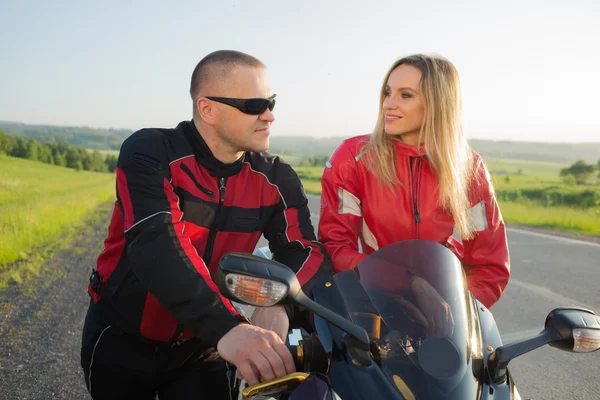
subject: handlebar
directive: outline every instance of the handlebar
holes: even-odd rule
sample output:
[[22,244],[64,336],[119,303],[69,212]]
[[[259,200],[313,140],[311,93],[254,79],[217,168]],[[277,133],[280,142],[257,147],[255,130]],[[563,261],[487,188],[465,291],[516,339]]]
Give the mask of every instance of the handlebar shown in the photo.
[[288,348],[293,357],[296,369],[296,371],[303,372],[315,372],[325,374],[328,372],[330,359],[316,333],[313,333],[309,336],[302,337],[302,342],[297,345],[287,345]]

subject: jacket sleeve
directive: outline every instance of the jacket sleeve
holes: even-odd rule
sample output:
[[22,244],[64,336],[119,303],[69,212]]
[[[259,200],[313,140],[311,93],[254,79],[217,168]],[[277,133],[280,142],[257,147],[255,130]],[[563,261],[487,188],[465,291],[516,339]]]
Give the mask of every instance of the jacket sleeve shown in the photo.
[[510,275],[510,260],[505,227],[495,195],[490,175],[482,159],[478,158],[475,178],[471,195],[473,207],[471,209],[471,218],[476,232],[474,238],[463,241],[463,252],[464,256],[463,263],[466,272],[468,288],[474,296],[487,307],[491,307],[499,299],[508,283]]
[[340,272],[354,268],[368,255],[358,252],[358,238],[360,233],[362,218],[362,213],[358,180],[355,162],[351,152],[343,142],[334,153],[327,163],[323,173],[321,182],[322,188],[320,217],[318,235],[332,261],[334,272]]
[[295,272],[304,292],[309,294],[314,283],[321,277],[327,274],[331,275],[331,264],[321,243],[316,240],[314,228],[310,220],[311,215],[308,205],[308,200],[301,182],[298,176],[291,166],[276,158],[273,165],[274,173],[272,179],[280,194],[280,200],[275,209],[273,216],[267,224],[264,231],[264,236],[268,240],[270,249],[275,260],[289,267]]
[[232,304],[220,294],[205,264],[184,232],[178,196],[174,192],[171,182],[168,157],[162,134],[158,130],[140,130],[125,141],[120,152],[117,170],[117,195],[123,213],[127,255],[133,272],[139,281],[169,313],[204,342],[215,347],[221,337],[241,321]]

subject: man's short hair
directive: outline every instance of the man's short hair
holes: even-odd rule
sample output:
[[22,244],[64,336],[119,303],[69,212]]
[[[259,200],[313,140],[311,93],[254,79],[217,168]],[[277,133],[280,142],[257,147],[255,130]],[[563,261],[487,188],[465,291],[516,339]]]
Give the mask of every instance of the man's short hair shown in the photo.
[[196,100],[203,87],[210,81],[226,79],[227,74],[235,67],[240,66],[244,66],[260,68],[265,68],[265,65],[259,60],[252,56],[242,52],[231,50],[220,50],[209,54],[202,59],[196,66],[192,75],[190,87],[190,95],[193,101]]

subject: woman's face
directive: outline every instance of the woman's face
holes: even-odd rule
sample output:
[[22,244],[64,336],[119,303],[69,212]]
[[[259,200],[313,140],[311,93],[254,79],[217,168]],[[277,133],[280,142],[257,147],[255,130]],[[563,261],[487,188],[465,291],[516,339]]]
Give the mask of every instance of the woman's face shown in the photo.
[[410,65],[402,64],[393,70],[389,77],[384,89],[385,97],[383,102],[384,122],[384,132],[389,135],[399,136],[402,141],[411,145],[418,145],[418,136],[424,118],[425,108],[424,100],[420,92],[420,82],[422,75],[420,70]]

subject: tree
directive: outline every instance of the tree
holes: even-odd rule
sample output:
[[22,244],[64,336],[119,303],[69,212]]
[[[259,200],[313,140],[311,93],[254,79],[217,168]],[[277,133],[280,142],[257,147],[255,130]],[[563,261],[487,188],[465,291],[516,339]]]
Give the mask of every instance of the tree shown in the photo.
[[115,155],[110,154],[106,156],[105,163],[108,167],[108,171],[113,172],[117,171],[116,170],[118,159],[119,158]]
[[66,167],[66,160],[64,156],[60,153],[57,152],[53,157],[53,161],[54,165],[60,166],[62,167]]
[[85,153],[81,154],[80,155],[80,159],[82,163],[83,169],[87,171],[93,171],[94,169],[92,153],[91,155],[89,152],[85,151]]
[[10,140],[10,137],[4,134],[4,133],[1,129],[0,132],[0,154],[10,154],[9,144]]
[[27,154],[27,143],[24,139],[19,137],[20,138],[17,138],[15,143],[11,151],[10,155],[13,157],[22,158],[26,158]]
[[563,177],[563,179],[564,183],[568,186],[575,186],[577,183],[573,175],[567,175]]
[[579,160],[569,167],[561,169],[560,174],[561,177],[565,177],[571,175],[574,177],[577,184],[585,184],[596,168],[591,164],[586,164],[584,160]]
[[7,135],[0,129],[0,154],[5,154],[12,157],[22,158],[49,164],[66,167],[73,168],[77,170],[86,170],[102,172],[115,172],[117,161],[117,157],[113,155],[105,158],[100,151],[96,150],[90,153],[89,149],[74,147],[69,144],[64,142],[48,143],[41,143],[34,139],[28,139]]
[[76,149],[71,147],[67,150],[65,157],[66,159],[66,166],[70,168],[75,168],[76,163],[80,162],[79,163],[80,169],[82,168],[80,156]]
[[25,158],[29,160],[38,161],[40,161],[40,147],[38,142],[32,139],[31,139],[27,142],[26,149],[26,153]]

